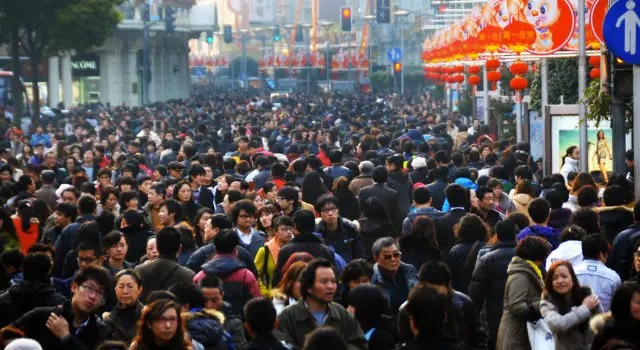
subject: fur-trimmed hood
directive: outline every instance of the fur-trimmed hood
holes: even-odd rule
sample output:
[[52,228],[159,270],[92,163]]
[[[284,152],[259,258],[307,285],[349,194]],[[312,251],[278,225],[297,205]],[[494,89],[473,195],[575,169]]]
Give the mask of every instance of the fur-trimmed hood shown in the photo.
[[214,317],[218,319],[220,323],[224,324],[225,318],[224,314],[219,311],[211,309],[193,309],[181,313],[181,317],[187,322],[192,319],[205,316]]
[[627,212],[633,214],[633,208],[629,208],[623,205],[618,205],[620,206],[613,206],[597,207],[593,208],[594,210],[595,211],[600,213],[605,212],[614,211]]
[[613,322],[613,318],[611,312],[605,312],[607,313],[598,314],[591,318],[589,325],[595,336],[602,334],[605,329]]

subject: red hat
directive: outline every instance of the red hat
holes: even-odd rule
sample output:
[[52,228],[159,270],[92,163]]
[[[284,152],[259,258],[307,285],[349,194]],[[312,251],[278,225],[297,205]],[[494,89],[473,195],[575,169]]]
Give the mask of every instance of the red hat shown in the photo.
[[418,183],[414,183],[413,187],[413,191],[414,190],[418,188],[423,187],[426,185],[420,182],[416,182]]

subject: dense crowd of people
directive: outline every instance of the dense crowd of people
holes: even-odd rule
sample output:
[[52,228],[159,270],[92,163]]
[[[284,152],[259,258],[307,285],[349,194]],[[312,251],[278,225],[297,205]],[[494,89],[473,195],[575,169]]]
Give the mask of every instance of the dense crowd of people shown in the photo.
[[34,121],[30,130],[19,130],[0,115],[0,349],[531,349],[534,344],[550,349],[640,349],[640,204],[633,195],[633,151],[627,151],[628,174],[580,172],[578,147],[567,148],[561,172],[544,176],[539,161],[531,157],[529,144],[497,139],[488,126],[455,113],[442,113],[442,104],[426,95],[403,96],[291,94],[274,98],[267,93],[198,88],[191,98],[139,107],[100,105],[62,110]]

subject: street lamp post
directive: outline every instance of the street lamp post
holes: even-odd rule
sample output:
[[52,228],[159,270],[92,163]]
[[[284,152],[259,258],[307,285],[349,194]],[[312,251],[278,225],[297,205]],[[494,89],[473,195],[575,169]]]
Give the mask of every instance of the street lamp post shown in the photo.
[[329,57],[330,53],[329,32],[330,27],[334,24],[333,23],[328,21],[326,21],[321,23],[325,30],[326,35],[326,39],[325,43],[326,49],[325,57],[326,65],[326,85],[327,91],[329,91],[331,86],[330,83],[330,62]]
[[289,46],[288,53],[288,62],[289,60],[288,75],[289,87],[292,91],[294,89],[291,87],[292,83],[292,65],[293,47],[290,43],[291,43],[291,39],[293,32],[293,28],[296,27],[292,24],[288,24],[284,26],[287,30],[289,35],[288,42],[289,42],[288,48]]
[[372,92],[373,90],[371,78],[372,70],[372,43],[371,43],[373,24],[376,19],[376,15],[367,15],[363,18],[368,22],[369,26],[368,31],[368,36],[367,40],[368,44],[367,50],[368,48],[368,56],[369,64],[367,68],[368,72],[368,75],[370,83],[370,88]]
[[[405,55],[404,48],[404,34],[403,29],[404,23],[403,21],[399,21],[400,25],[400,52],[401,50],[403,56]],[[405,10],[399,10],[394,12],[394,15],[398,17],[405,18],[409,15],[409,11]],[[404,94],[404,62],[401,66],[401,72],[400,70],[401,78],[401,94]]]
[[248,87],[247,66],[247,58],[246,45],[248,29],[243,29],[241,31],[240,29],[242,41],[242,51],[241,70],[243,77],[242,77],[244,88],[247,89]]
[[[311,92],[310,91],[310,67],[307,67],[310,61],[310,54],[308,53],[306,55],[307,59],[307,63],[305,65],[304,69],[306,70],[307,82],[307,93]],[[307,44],[307,49],[309,53],[310,51],[310,43],[311,45],[310,36],[310,32],[311,24],[306,23],[300,25],[307,31],[306,40],[305,40],[308,45]]]

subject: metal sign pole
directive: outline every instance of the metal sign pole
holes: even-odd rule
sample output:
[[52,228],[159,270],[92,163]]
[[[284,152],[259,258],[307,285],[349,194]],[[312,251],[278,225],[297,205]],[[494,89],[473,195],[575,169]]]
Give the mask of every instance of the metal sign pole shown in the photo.
[[584,99],[586,88],[586,51],[585,28],[585,0],[578,0],[579,35],[578,78],[578,94],[579,116],[580,125],[579,126],[580,154],[580,170],[584,172],[588,172],[588,137],[586,113],[586,107]]
[[[633,65],[633,114],[634,132],[637,136],[636,130],[640,124],[640,65]],[[635,198],[640,198],[640,137],[633,137],[634,161],[634,182]]]

